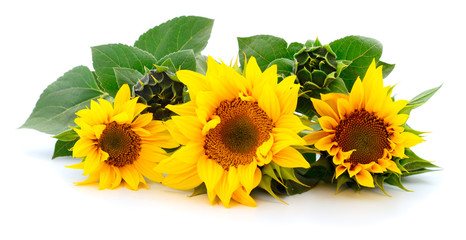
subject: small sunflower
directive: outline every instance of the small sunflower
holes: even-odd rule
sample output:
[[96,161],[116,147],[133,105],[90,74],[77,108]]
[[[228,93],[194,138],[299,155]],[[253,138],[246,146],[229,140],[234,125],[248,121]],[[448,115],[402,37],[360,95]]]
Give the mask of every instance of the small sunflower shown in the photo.
[[152,121],[152,113],[139,115],[147,106],[143,104],[137,103],[137,98],[131,99],[129,86],[125,84],[121,87],[116,96],[113,104],[106,100],[91,101],[90,108],[77,111],[75,122],[78,126],[75,130],[80,138],[73,147],[73,157],[84,158],[83,162],[67,167],[84,170],[83,175],[89,175],[88,179],[77,184],[85,184],[99,181],[99,189],[116,188],[124,181],[129,189],[137,190],[140,183],[146,184],[144,177],[156,182],[162,182],[163,175],[153,170],[159,161],[167,157],[162,147],[169,148],[178,146],[171,138],[169,133],[161,121]]
[[289,77],[277,84],[277,69],[275,65],[262,72],[253,56],[246,64],[243,75],[223,63],[218,63],[209,56],[206,75],[186,70],[177,71],[177,76],[187,86],[191,101],[181,105],[168,105],[169,109],[179,115],[167,122],[167,126],[175,139],[183,146],[169,158],[161,161],[156,170],[167,174],[162,183],[175,189],[192,189],[204,182],[211,203],[218,197],[227,208],[231,199],[249,206],[257,205],[249,193],[260,183],[262,175],[260,167],[273,162],[285,168],[309,167],[308,163],[292,145],[302,145],[306,142],[296,134],[307,128],[294,113],[297,103],[299,85],[294,84],[295,76]]
[[358,77],[353,86],[350,95],[331,93],[321,95],[321,99],[311,99],[316,110],[320,117],[318,121],[323,130],[309,134],[304,138],[309,145],[314,145],[317,149],[327,152],[331,156],[336,167],[335,172],[335,179],[347,171],[350,177],[354,177],[358,184],[368,187],[375,187],[372,174],[383,173],[389,171],[400,174],[401,172],[397,165],[392,159],[392,157],[406,158],[405,149],[413,146],[423,141],[420,137],[412,133],[404,131],[403,126],[410,115],[398,113],[408,104],[406,100],[394,101],[391,97],[391,87],[383,87],[382,66],[376,68],[374,60],[369,67],[363,80]]

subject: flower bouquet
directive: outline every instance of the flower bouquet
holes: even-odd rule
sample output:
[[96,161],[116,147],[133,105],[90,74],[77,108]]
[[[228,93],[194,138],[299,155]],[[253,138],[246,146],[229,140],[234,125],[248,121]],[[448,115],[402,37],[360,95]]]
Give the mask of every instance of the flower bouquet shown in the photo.
[[263,190],[280,200],[280,196],[298,194],[309,190],[321,182],[335,183],[337,193],[344,185],[355,190],[379,187],[386,195],[385,183],[407,190],[401,183],[404,177],[436,170],[437,166],[415,154],[410,148],[424,141],[422,132],[413,129],[407,123],[410,112],[430,99],[440,87],[427,90],[410,100],[397,100],[391,95],[395,86],[385,86],[383,81],[396,66],[380,60],[383,46],[375,39],[359,36],[348,36],[323,45],[318,39],[300,43],[296,42],[288,43],[282,38],[265,35],[238,38],[238,59],[228,64],[202,53],[208,42],[213,25],[213,19],[193,16],[182,16],[160,24],[141,35],[132,46],[120,44],[109,44],[92,47],[93,71],[85,66],[78,66],[68,71],[45,89],[28,119],[22,126],[53,135],[57,140],[52,158],[69,156],[83,160],[67,167],[82,170],[87,179],[77,185],[98,183],[99,189],[113,189],[123,185],[132,190],[146,188],[148,180],[176,189],[193,190],[193,195],[206,194],[212,204],[220,201],[225,207],[229,207],[232,200],[248,206],[257,206],[251,195],[252,191]]

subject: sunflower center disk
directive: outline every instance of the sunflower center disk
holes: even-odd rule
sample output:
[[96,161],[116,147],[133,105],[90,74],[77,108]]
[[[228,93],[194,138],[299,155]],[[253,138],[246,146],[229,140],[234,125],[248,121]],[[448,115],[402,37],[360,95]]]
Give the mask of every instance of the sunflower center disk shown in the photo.
[[389,149],[390,145],[388,138],[390,136],[387,130],[387,126],[382,119],[379,119],[374,113],[370,113],[363,109],[361,110],[356,110],[339,123],[335,130],[335,140],[342,149],[344,151],[356,150],[350,156],[349,161],[354,165],[359,163],[363,164],[367,164],[371,162],[378,162],[376,161],[384,156],[384,149]]
[[106,161],[107,164],[112,165],[116,167],[122,167],[128,164],[131,164],[138,159],[141,148],[141,139],[131,128],[130,124],[119,124],[115,122],[112,122],[108,124],[107,123],[106,127],[98,141],[98,145],[101,149],[109,154],[109,157]]
[[221,121],[218,125],[207,133],[204,146],[206,154],[209,158],[215,161],[226,170],[231,166],[245,165],[252,162],[256,153],[257,148],[263,143],[269,139],[273,128],[273,122],[267,115],[265,111],[260,108],[256,102],[243,101],[239,98],[230,101],[226,100],[221,102],[219,106],[215,111],[215,115],[219,116]]

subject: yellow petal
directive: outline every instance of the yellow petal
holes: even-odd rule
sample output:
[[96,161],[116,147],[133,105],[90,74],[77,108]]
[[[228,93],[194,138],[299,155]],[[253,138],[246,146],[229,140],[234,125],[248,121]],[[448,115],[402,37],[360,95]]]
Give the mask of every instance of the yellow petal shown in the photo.
[[330,134],[324,131],[315,131],[317,132],[313,132],[303,137],[303,140],[305,140],[307,145],[313,145],[318,141],[323,138],[330,135]]
[[335,178],[337,178],[347,170],[347,169],[348,168],[343,165],[338,165],[335,169]]
[[403,143],[402,144],[407,148],[413,147],[414,146],[424,141],[426,141],[422,139],[422,138],[417,135],[414,134],[409,132],[402,132],[401,134],[404,139]]
[[325,102],[321,100],[317,99],[311,98],[311,100],[317,112],[320,116],[328,116],[333,118],[338,121],[339,121],[339,118],[334,110]]
[[298,116],[289,114],[291,115],[281,115],[277,122],[275,124],[276,127],[279,128],[291,129],[294,132],[298,133],[305,129],[308,130],[313,130],[303,124]]
[[356,166],[348,168],[348,172],[350,177],[352,177],[357,174],[361,171],[364,170],[361,164],[357,164]]
[[359,109],[362,107],[364,107],[363,102],[364,104],[364,91],[363,86],[361,81],[358,77],[354,83],[350,94],[349,101],[350,105],[355,109]]
[[192,189],[198,186],[202,183],[202,180],[200,179],[198,174],[196,168],[195,168],[191,170],[180,174],[169,174],[163,179],[162,184],[164,185],[175,189],[184,190]]
[[292,76],[287,77],[280,82],[275,89],[275,92],[278,97],[279,103],[280,101],[280,106],[281,114],[293,115],[297,106],[297,102],[299,89],[299,85],[294,83],[296,76],[294,75]]
[[99,186],[99,190],[101,190],[106,189],[110,187],[114,179],[113,178],[114,174],[113,173],[113,169],[111,166],[107,165],[105,165],[100,171],[100,177]]
[[229,170],[224,173],[221,179],[217,185],[215,190],[218,196],[224,205],[224,206],[228,208],[233,192],[240,186],[238,172],[237,174],[237,169],[234,167],[230,167]]
[[238,168],[238,174],[240,181],[241,185],[245,188],[246,192],[250,192],[256,187],[255,182],[254,183],[256,169],[258,169],[256,161],[253,161],[249,164],[243,165],[239,165]]
[[338,112],[340,119],[343,119],[348,115],[354,110],[348,100],[341,98],[337,100],[337,106]]
[[306,144],[305,140],[304,140],[291,130],[290,129],[274,128],[272,131],[274,142],[272,149],[273,154],[275,154],[287,147],[293,145],[302,145]]
[[374,185],[373,178],[370,172],[366,170],[362,169],[364,170],[359,171],[355,176],[356,181],[361,185],[367,187],[375,187]]
[[121,176],[129,186],[129,188],[133,190],[137,190],[138,189],[139,181],[139,174],[133,165],[126,165],[126,166],[119,168],[121,175]]
[[[207,82],[204,75],[201,74],[193,71],[187,70],[181,70],[176,72],[178,79],[188,87],[189,93],[191,100],[191,101],[195,101],[198,92],[203,91],[207,91],[211,89],[210,85]],[[209,66],[208,64],[208,71],[211,67],[210,64]]]
[[138,172],[139,172],[145,177],[146,177],[152,181],[161,183],[163,179],[163,174],[155,171],[154,169],[157,165],[157,163],[150,161],[147,160],[143,158],[141,158],[134,162],[134,166]]
[[141,128],[149,124],[153,119],[152,113],[146,113],[148,114],[143,114],[136,118],[132,123],[132,128]]
[[277,122],[277,121],[280,116],[280,104],[278,100],[277,96],[270,85],[266,85],[265,84],[261,95],[258,102],[259,107],[264,110],[267,114],[273,121],[273,123]]
[[183,104],[175,105],[167,105],[166,108],[181,116],[189,115],[191,116],[195,116],[196,114],[195,110],[196,108],[196,104],[194,101],[190,101],[188,102]]
[[125,103],[129,101],[131,96],[130,90],[128,85],[127,84],[123,84],[117,93],[114,100],[114,112],[117,114],[121,113],[124,109],[124,107]]
[[324,137],[317,141],[314,145],[317,149],[324,151],[326,151],[330,150],[333,146],[337,146],[337,144],[334,140],[334,134],[332,134]]
[[224,170],[222,166],[221,166],[216,162],[212,160],[207,158],[206,156],[202,156],[199,160],[197,166],[198,173],[200,178],[205,184],[207,191],[208,197],[212,205],[213,201],[214,202],[216,195],[215,191],[214,191],[218,183],[222,177],[224,173]]
[[256,207],[257,205],[255,201],[247,192],[244,188],[240,187],[232,194],[232,198],[236,201],[244,205],[251,207]]
[[292,147],[287,147],[282,150],[274,155],[273,157],[273,161],[282,167],[293,168],[308,168],[310,167],[309,163],[305,160],[301,153]]
[[335,119],[328,116],[323,116],[318,119],[320,125],[324,131],[331,133],[333,133],[338,125],[338,123]]
[[184,116],[182,117],[178,116],[174,116],[173,115],[172,120],[181,133],[187,137],[189,139],[195,139],[193,140],[199,139],[203,136],[202,133],[202,129],[203,127],[201,123],[197,117],[191,116]]

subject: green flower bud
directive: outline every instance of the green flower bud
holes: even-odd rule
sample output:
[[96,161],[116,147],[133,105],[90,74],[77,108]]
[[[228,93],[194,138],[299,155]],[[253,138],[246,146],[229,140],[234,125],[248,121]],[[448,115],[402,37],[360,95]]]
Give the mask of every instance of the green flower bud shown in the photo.
[[184,84],[178,81],[175,74],[169,71],[167,67],[160,66],[156,66],[156,70],[150,70],[150,72],[141,78],[133,88],[135,95],[140,97],[137,101],[148,105],[150,106],[143,112],[149,112],[153,113],[153,120],[161,120],[169,118],[174,113],[165,107],[169,104],[173,105],[183,103],[183,94]]
[[295,73],[299,82],[303,88],[303,92],[319,89],[326,89],[330,83],[338,77],[337,69],[338,63],[336,59],[336,55],[332,50],[328,44],[323,46],[321,44],[317,38],[316,41],[307,41],[304,48],[303,48],[294,55],[295,61]]

